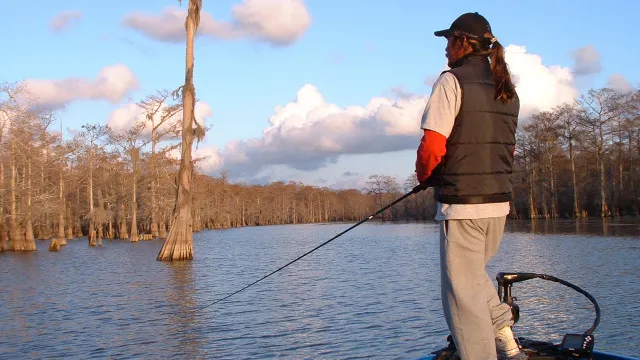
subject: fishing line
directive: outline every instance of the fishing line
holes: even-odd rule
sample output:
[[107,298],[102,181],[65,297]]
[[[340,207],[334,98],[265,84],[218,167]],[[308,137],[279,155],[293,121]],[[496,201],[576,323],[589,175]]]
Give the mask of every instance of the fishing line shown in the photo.
[[421,184],[416,186],[409,192],[365,218],[343,231],[339,233],[330,239],[324,242],[277,269],[240,289],[229,294],[228,295],[200,308],[194,310],[194,311],[199,311],[214,305],[254,285],[294,263],[331,242],[351,230],[374,217],[413,194],[417,193],[428,188],[428,185]]

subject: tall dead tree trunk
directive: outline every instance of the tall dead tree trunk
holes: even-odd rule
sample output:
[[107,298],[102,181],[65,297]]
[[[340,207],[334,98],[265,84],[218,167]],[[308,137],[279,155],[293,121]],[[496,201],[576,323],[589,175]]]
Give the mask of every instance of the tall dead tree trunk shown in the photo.
[[80,214],[78,209],[80,208],[80,186],[76,187],[76,210],[77,214],[75,218],[74,233],[75,237],[81,238],[83,235],[80,218]]
[[158,176],[157,172],[156,153],[155,124],[152,116],[152,142],[151,165],[152,174],[151,179],[151,235],[153,239],[159,236],[158,222],[157,215],[157,200],[156,196],[157,188],[157,182]]
[[93,160],[94,154],[93,143],[90,143],[89,166],[88,192],[89,212],[90,219],[89,224],[88,234],[89,238],[89,246],[96,246],[96,242],[95,217],[95,213],[93,197]]
[[574,153],[573,146],[573,140],[570,136],[568,140],[569,142],[569,154],[571,165],[572,174],[573,196],[573,203],[574,217],[578,218],[582,217],[582,213],[579,206],[578,189],[576,177],[576,170]]
[[532,220],[538,218],[537,210],[535,193],[536,179],[535,165],[530,163],[529,178],[529,215]]
[[134,147],[129,151],[131,151],[132,167],[133,167],[132,176],[132,210],[131,231],[130,242],[138,242],[137,217],[137,198],[136,194],[137,188],[136,189],[137,181],[136,173],[137,171],[137,165],[139,154],[139,149]]
[[66,206],[65,204],[66,212],[66,216],[67,220],[66,225],[66,231],[65,236],[66,234],[66,240],[72,240],[74,237],[73,232],[73,228],[72,223],[73,225],[73,219],[71,205],[70,201],[66,201]]
[[193,259],[193,223],[191,211],[192,207],[192,197],[191,190],[193,166],[191,153],[194,134],[193,122],[194,118],[195,96],[195,90],[193,82],[194,60],[194,43],[195,35],[200,19],[200,12],[202,5],[202,0],[189,0],[189,7],[186,22],[186,66],[185,83],[182,89],[183,113],[181,154],[181,160],[178,177],[178,188],[171,227],[167,238],[157,257],[158,261],[167,260],[177,261]]
[[128,231],[126,223],[126,208],[125,203],[121,204],[121,208],[119,216],[120,225],[119,230],[119,239],[123,240],[129,238],[128,233]]
[[551,218],[558,218],[558,204],[556,187],[555,178],[555,173],[553,165],[553,157],[551,148],[548,152],[548,160],[550,175],[550,194],[549,192],[551,203]]
[[0,194],[3,194],[0,197],[0,252],[7,250],[7,231],[5,223],[4,204],[4,163],[0,160]]
[[22,239],[22,235],[19,230],[17,220],[17,205],[16,196],[17,198],[16,189],[17,184],[16,181],[17,176],[16,155],[16,148],[14,136],[15,136],[15,132],[11,135],[10,154],[10,164],[11,168],[10,185],[10,192],[11,190],[10,199],[9,238],[9,249],[13,251],[20,251],[24,250],[24,245]]
[[604,136],[602,126],[599,129],[599,142],[597,146],[597,156],[599,165],[600,185],[600,197],[601,205],[600,214],[602,218],[609,216],[609,210],[607,205],[606,188],[606,183],[604,161]]
[[24,250],[31,251],[35,251],[36,249],[35,239],[33,231],[32,214],[32,200],[31,172],[31,158],[30,154],[27,158],[27,214],[25,231]]
[[65,229],[64,216],[65,210],[64,187],[63,166],[62,155],[61,157],[59,169],[60,174],[59,177],[59,199],[58,220],[58,227],[57,242],[61,245],[66,245]]

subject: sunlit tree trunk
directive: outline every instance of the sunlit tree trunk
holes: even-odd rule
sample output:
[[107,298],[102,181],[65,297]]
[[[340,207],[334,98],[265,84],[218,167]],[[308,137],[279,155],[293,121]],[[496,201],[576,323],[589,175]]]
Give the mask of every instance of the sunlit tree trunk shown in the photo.
[[66,245],[64,215],[65,210],[64,187],[63,167],[62,162],[62,158],[60,162],[59,173],[60,171],[59,180],[59,194],[58,225],[58,229],[57,240],[60,245]]
[[66,235],[66,240],[71,240],[74,238],[73,231],[73,225],[72,227],[73,221],[73,215],[71,207],[71,203],[69,201],[65,201],[66,205],[66,216],[67,220],[66,225],[66,232],[65,237]]
[[578,187],[576,177],[576,170],[574,153],[573,146],[573,139],[569,136],[569,154],[571,166],[572,174],[573,196],[573,213],[574,217],[579,218],[581,217],[582,213],[581,213],[578,201],[579,200],[578,195]]
[[27,210],[27,214],[25,228],[25,250],[31,251],[36,250],[35,239],[33,230],[32,215],[33,211],[32,204],[33,199],[32,195],[31,176],[31,158],[28,154],[27,159]]
[[7,250],[7,231],[5,223],[4,202],[4,163],[0,160],[0,194],[3,196],[0,196],[0,252]]
[[181,160],[178,177],[178,189],[171,228],[162,248],[157,256],[157,260],[193,260],[193,233],[191,183],[192,185],[192,146],[194,135],[193,123],[195,100],[195,89],[193,83],[194,59],[194,44],[195,34],[199,23],[202,0],[189,0],[189,7],[186,22],[186,66],[185,83],[182,89],[183,111],[182,139],[181,150]]
[[123,240],[129,238],[128,233],[128,231],[126,223],[126,207],[123,202],[123,204],[121,204],[121,208],[119,218],[120,222],[119,233],[119,239]]
[[14,140],[15,133],[13,133],[11,137],[10,152],[10,164],[11,168],[10,183],[10,207],[9,230],[10,231],[9,238],[9,248],[13,251],[19,251],[24,250],[24,245],[22,239],[22,235],[19,231],[17,221],[16,182],[17,172],[15,154],[16,150],[15,139]]
[[137,197],[136,193],[137,189],[136,187],[137,183],[136,172],[137,174],[137,165],[139,154],[139,150],[135,147],[131,149],[132,169],[133,167],[132,176],[132,210],[131,231],[130,242],[138,242],[137,217]]
[[83,236],[83,235],[80,218],[80,213],[78,209],[80,208],[80,190],[79,185],[76,189],[76,213],[77,211],[74,228],[74,233],[75,237],[80,238]]
[[106,213],[104,205],[104,197],[101,189],[98,189],[97,193],[98,201],[98,205],[94,212],[95,217],[94,224],[96,228],[97,238],[96,236],[97,246],[102,246],[102,242],[104,237],[104,227],[106,220]]
[[[49,239],[48,221],[48,217],[46,213],[41,216],[38,222],[37,231],[38,232],[37,237],[40,240],[44,240]],[[46,154],[45,156],[45,161],[41,161],[40,170],[40,185],[39,183],[41,189],[45,188],[45,178],[44,165],[46,161]]]
[[[156,142],[154,138],[155,134],[152,134],[152,142],[151,165],[152,170],[151,185],[151,235],[153,239],[159,236],[158,222],[157,215],[157,201],[156,194],[157,182],[158,174],[157,176],[156,151]],[[152,120],[152,128],[156,127],[155,126]]]
[[90,246],[96,246],[96,242],[95,217],[95,213],[93,197],[93,161],[94,153],[93,144],[90,144],[89,167],[88,192],[89,211],[90,219],[88,233]]
[[164,214],[160,223],[159,230],[159,234],[158,234],[160,239],[166,239],[167,235],[166,226],[166,224],[164,220]]

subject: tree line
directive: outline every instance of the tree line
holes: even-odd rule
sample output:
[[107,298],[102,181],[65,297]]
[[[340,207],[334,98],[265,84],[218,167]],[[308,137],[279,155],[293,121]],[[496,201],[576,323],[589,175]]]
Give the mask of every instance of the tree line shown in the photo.
[[571,103],[565,103],[550,110],[536,113],[529,119],[521,119],[522,124],[519,128],[516,148],[514,182],[515,199],[512,203],[511,216],[517,218],[578,218],[590,216],[603,217],[638,215],[640,208],[640,91],[619,91],[609,88],[592,89],[585,95]]
[[[90,246],[101,246],[103,239],[125,239],[135,241],[157,238],[166,239],[176,201],[180,161],[171,156],[169,152],[180,148],[182,103],[165,90],[149,95],[137,104],[146,116],[126,130],[117,131],[105,125],[86,124],[69,139],[62,138],[62,130],[53,129],[55,114],[28,101],[28,92],[18,84],[2,83],[0,92],[0,250],[35,250],[35,240],[57,238],[61,242],[86,235]],[[510,217],[515,218],[539,218],[637,215],[640,208],[640,92],[621,92],[604,88],[591,91],[579,100],[520,120],[515,158],[514,193]],[[373,213],[417,185],[415,174],[410,174],[401,184],[394,176],[371,175],[364,188],[341,190],[282,181],[261,185],[229,182],[226,172],[212,177],[192,170],[192,207],[193,231],[231,227],[326,222],[354,222]],[[435,217],[436,205],[429,190],[414,195],[379,216],[381,220],[427,220]],[[204,159],[194,158],[193,165]]]
[[[86,236],[90,246],[101,246],[103,239],[126,239],[134,242],[155,238],[167,239],[176,202],[180,161],[170,156],[170,152],[180,148],[182,102],[175,99],[169,91],[162,90],[148,96],[137,103],[146,117],[120,132],[106,125],[85,124],[69,139],[62,138],[62,129],[54,129],[55,114],[28,101],[28,91],[17,84],[2,83],[0,87],[0,231],[0,250],[26,251],[35,250],[35,241],[56,238],[63,246],[67,240]],[[223,172],[217,177],[200,174],[194,170],[191,187],[193,230],[262,225],[346,221],[354,221],[372,213],[398,193],[399,188],[394,178],[381,175],[372,176],[366,189],[352,189],[340,190],[306,185],[299,182],[278,182],[262,185],[229,182],[227,173]],[[417,215],[425,219],[429,216],[421,204],[430,202],[425,192],[398,209],[383,215],[383,219],[390,220]],[[194,158],[191,163],[196,164],[203,158]]]

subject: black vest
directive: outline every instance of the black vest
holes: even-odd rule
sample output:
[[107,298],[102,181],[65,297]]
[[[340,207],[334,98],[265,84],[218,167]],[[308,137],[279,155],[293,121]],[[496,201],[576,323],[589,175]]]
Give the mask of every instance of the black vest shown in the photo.
[[446,154],[442,162],[436,169],[432,178],[429,182],[433,184],[435,189],[434,198],[439,202],[449,204],[468,204],[491,203],[510,201],[512,197],[512,188],[511,179],[517,122],[519,110],[519,100],[517,96],[506,104],[499,100],[495,100],[495,88],[489,61],[487,57],[470,56],[462,61],[462,65],[447,71],[456,76],[462,90],[462,103],[451,133],[447,140]]

